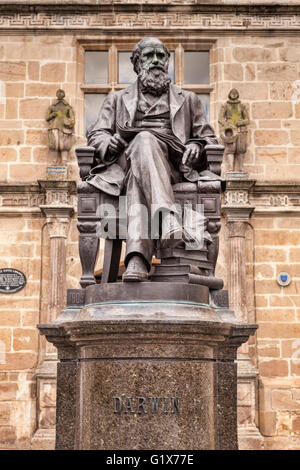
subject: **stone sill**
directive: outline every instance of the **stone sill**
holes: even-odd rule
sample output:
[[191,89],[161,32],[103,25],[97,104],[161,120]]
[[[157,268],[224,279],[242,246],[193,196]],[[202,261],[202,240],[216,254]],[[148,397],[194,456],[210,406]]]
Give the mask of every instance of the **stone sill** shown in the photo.
[[266,192],[271,193],[280,191],[286,193],[286,192],[293,193],[299,193],[300,187],[300,181],[256,181],[254,187],[252,188],[254,193],[262,192]]

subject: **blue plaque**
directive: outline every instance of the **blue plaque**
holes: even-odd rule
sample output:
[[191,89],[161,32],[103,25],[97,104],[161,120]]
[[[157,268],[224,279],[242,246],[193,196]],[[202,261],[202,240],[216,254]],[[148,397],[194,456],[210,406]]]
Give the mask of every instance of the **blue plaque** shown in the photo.
[[277,283],[282,287],[286,287],[290,284],[291,280],[291,279],[290,275],[286,272],[280,272],[277,277]]

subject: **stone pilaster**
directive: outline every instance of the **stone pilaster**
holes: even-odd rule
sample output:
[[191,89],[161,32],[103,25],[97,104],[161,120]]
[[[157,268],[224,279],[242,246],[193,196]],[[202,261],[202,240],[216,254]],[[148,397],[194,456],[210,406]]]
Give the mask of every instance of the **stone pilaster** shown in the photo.
[[[229,270],[228,275],[229,283],[228,287],[230,308],[233,309],[239,320],[243,323],[249,322],[249,309],[247,303],[246,293],[247,289],[246,282],[246,233],[249,226],[249,220],[254,208],[249,202],[249,193],[255,182],[255,181],[244,178],[235,178],[227,179],[227,187],[225,195],[225,200],[222,209],[228,231],[229,259]],[[249,346],[247,342],[238,350],[238,411],[239,433],[239,449],[261,449],[263,445],[263,439],[256,425],[257,395],[257,381],[258,371],[255,365],[251,361],[249,353]]]
[[226,207],[226,224],[228,229],[230,269],[229,284],[229,298],[230,306],[236,313],[238,317],[242,322],[246,322],[248,317],[246,299],[246,270],[245,261],[246,257],[245,246],[245,239],[249,218],[253,210],[253,207],[242,207],[236,208],[232,207],[228,210]]
[[[39,206],[46,220],[47,231],[46,232],[49,238],[50,250],[49,277],[49,290],[47,294],[48,299],[46,311],[42,312],[44,317],[50,322],[54,321],[61,310],[65,307],[66,301],[66,254],[67,240],[70,222],[74,212],[72,197],[76,190],[76,186],[74,181],[39,181],[40,188],[45,195],[45,204]],[[56,350],[48,341],[44,346],[40,348],[40,364],[36,372],[37,384],[37,431],[33,439],[33,444],[40,448],[54,446],[55,426],[56,388],[57,364],[57,354]]]

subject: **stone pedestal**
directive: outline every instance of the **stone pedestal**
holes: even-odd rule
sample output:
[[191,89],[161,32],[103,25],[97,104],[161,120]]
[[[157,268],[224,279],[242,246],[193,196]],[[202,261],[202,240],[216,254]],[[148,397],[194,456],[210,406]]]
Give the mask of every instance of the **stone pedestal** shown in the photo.
[[146,283],[134,284],[115,283],[90,286],[83,290],[71,290],[68,294],[68,306],[53,324],[39,325],[40,332],[58,348],[57,409],[56,449],[237,449],[237,405],[236,350],[255,331],[256,325],[241,325],[228,308],[209,306],[208,287],[175,283]]

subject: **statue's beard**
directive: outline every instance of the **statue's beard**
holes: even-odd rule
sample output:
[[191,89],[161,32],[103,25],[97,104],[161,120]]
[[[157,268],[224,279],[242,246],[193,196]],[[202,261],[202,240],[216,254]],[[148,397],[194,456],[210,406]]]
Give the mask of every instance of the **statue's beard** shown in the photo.
[[154,68],[149,70],[141,69],[138,75],[139,82],[141,87],[141,91],[145,93],[149,93],[155,96],[160,96],[168,90],[171,81],[170,77],[167,72],[158,68]]

